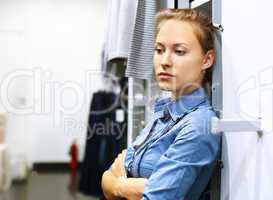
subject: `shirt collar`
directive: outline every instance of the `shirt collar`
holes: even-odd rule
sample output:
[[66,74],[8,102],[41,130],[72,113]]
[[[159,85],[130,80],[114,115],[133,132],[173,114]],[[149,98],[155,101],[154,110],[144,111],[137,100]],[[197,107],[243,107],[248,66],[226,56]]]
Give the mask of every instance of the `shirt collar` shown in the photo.
[[187,113],[198,107],[200,104],[204,103],[209,105],[209,101],[207,97],[206,93],[203,87],[202,87],[195,90],[191,93],[189,94],[185,94],[175,101],[170,98],[161,99],[156,101],[155,104],[154,109],[156,116],[156,118],[160,118],[165,116],[169,114],[171,116],[172,120],[176,121],[177,119],[186,113]]

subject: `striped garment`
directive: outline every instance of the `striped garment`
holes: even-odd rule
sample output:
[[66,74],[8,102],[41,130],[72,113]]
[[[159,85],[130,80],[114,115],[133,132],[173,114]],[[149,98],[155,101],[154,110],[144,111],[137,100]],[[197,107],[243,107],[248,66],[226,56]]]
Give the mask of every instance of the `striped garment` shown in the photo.
[[136,16],[136,20],[131,43],[128,60],[126,71],[126,76],[141,79],[151,79],[153,74],[153,64],[154,44],[155,22],[155,16],[157,9],[157,4],[156,0],[138,0],[138,4]]

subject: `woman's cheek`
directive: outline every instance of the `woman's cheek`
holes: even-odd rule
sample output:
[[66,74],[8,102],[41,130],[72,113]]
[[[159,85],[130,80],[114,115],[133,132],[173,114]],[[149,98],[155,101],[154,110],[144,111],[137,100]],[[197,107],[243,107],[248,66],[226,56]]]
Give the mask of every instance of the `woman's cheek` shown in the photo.
[[153,64],[154,62],[154,68],[156,73],[156,75],[159,69],[159,60],[158,56],[154,55]]
[[183,81],[182,79],[181,81],[181,77],[177,77],[175,80],[175,89],[181,88],[183,84],[182,85]]

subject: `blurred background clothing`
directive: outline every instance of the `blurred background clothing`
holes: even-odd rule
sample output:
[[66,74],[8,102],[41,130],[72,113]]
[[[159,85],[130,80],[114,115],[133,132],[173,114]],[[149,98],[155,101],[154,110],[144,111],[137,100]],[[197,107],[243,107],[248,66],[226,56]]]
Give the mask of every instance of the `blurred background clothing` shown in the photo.
[[[80,180],[79,191],[87,195],[93,195],[102,196],[101,183],[102,173],[109,168],[111,164],[120,152],[127,147],[127,125],[126,108],[121,106],[126,104],[123,97],[112,92],[103,91],[99,91],[94,94],[91,103],[87,131],[85,152],[80,171]],[[126,79],[120,80],[121,87],[126,85]],[[117,116],[122,114],[122,117]]]

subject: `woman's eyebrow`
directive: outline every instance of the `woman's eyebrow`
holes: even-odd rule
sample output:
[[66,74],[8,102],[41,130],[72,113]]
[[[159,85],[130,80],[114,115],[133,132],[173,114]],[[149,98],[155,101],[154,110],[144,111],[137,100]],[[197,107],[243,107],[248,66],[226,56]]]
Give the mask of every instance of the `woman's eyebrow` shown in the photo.
[[[188,48],[188,44],[184,43],[176,43],[173,45],[176,49],[176,47],[181,47]],[[159,46],[164,47],[164,44],[160,42],[155,42],[155,46]]]
[[162,43],[158,42],[156,42],[155,45],[164,46]]
[[173,45],[175,46],[173,47],[180,47],[180,46],[184,47],[188,47],[189,46],[185,43],[177,43]]

